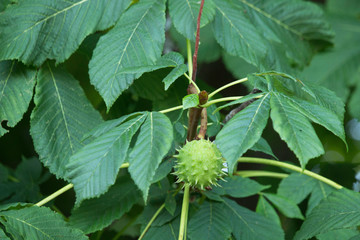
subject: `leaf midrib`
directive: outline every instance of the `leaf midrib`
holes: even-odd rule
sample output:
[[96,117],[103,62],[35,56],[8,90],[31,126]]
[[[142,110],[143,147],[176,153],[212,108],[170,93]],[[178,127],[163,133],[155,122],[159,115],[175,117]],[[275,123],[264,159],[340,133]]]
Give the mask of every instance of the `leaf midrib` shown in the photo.
[[1,89],[0,100],[0,104],[2,99],[3,98],[5,89],[7,85],[9,79],[12,73],[14,65],[15,65],[15,61],[13,61],[8,75],[5,80],[4,86],[2,90]]
[[284,23],[280,20],[274,17],[270,14],[261,9],[250,3],[245,0],[238,0],[240,1],[256,11],[264,16],[277,24],[282,27],[291,32],[295,34],[301,38],[305,38],[302,33],[292,28],[288,25]]
[[127,50],[129,44],[135,33],[143,20],[153,6],[154,5],[150,5],[152,6],[147,9],[139,20],[135,27],[131,33],[130,37],[128,39],[121,55],[117,63],[117,65],[114,73],[113,74],[112,78],[108,79],[111,81],[110,88],[112,88],[115,80],[116,79],[116,75],[118,71],[120,65],[121,65],[124,55]]
[[17,36],[16,36],[12,42],[8,44],[8,48],[9,47],[11,43],[15,41],[23,34],[29,31],[38,25],[44,22],[45,22],[50,19],[57,16],[58,15],[71,9],[73,9],[72,8],[84,3],[85,2],[90,1],[92,0],[81,0],[80,2],[74,3],[74,4],[67,7],[59,11],[52,14],[37,22],[28,28],[26,29],[21,33]]
[[67,137],[68,137],[70,147],[72,154],[75,152],[73,146],[72,140],[70,135],[71,135],[69,130],[67,120],[66,120],[64,107],[62,101],[58,88],[53,72],[51,69],[49,62],[47,62],[48,67],[51,75],[54,86],[56,91],[57,99],[59,102],[62,115],[63,120],[65,125]]

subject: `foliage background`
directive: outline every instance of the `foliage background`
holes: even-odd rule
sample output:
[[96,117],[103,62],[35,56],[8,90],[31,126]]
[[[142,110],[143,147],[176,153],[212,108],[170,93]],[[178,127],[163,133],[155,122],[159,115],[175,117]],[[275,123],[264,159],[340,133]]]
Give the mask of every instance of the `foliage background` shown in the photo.
[[[324,176],[334,180],[345,187],[359,191],[359,183],[360,179],[356,180],[355,175],[359,171],[360,159],[360,56],[360,9],[357,1],[343,1],[329,0],[325,3],[321,3],[336,34],[334,47],[316,56],[308,67],[300,74],[305,78],[311,78],[335,91],[346,103],[345,123],[347,132],[348,152],[341,140],[322,127],[315,125],[315,129],[325,149],[324,155],[309,162],[307,168],[312,169]],[[9,201],[35,202],[63,186],[65,182],[56,178],[45,168],[39,163],[30,134],[30,115],[35,105],[32,101],[30,107],[21,121],[4,136],[0,138],[0,161],[20,183],[12,186],[17,192]],[[166,108],[161,105],[161,101],[154,101],[159,105],[152,105],[150,100],[155,97],[151,95],[145,96],[138,93],[136,83],[116,100],[110,112],[106,115],[106,106],[103,100],[90,83],[88,72],[88,66],[91,54],[102,32],[100,31],[87,37],[80,47],[65,63],[67,70],[78,80],[85,91],[86,95],[93,105],[102,115],[104,119],[111,119],[137,111]],[[198,77],[200,86],[206,86],[206,90],[214,89],[245,75],[245,73],[254,71],[254,67],[237,58],[232,57],[223,52],[212,42],[206,42],[208,28],[204,28],[201,33],[203,40],[199,54],[199,70]],[[285,159],[292,162],[297,163],[295,156],[272,128],[272,124],[268,124],[263,135],[269,142],[275,155],[280,159]],[[54,204],[65,216],[69,216],[75,199],[72,189],[56,199]],[[185,40],[172,29],[168,31],[169,40],[166,47],[184,52],[184,46]],[[285,218],[282,219],[285,230],[289,235],[289,240],[302,221]],[[236,86],[221,93],[223,96],[244,95],[250,91],[246,86]],[[137,206],[120,221],[114,224],[112,228],[120,230],[129,218],[138,214],[143,206]],[[251,209],[255,209],[258,197],[250,197],[239,200],[240,204]],[[259,183],[270,184],[274,190],[279,181],[275,179],[259,179]],[[241,169],[274,169],[257,165],[241,164]],[[176,94],[185,95],[186,85],[178,81],[176,86],[180,91]],[[249,151],[246,156],[266,156],[266,155]],[[231,109],[227,108],[221,111],[223,117]],[[128,229],[131,236],[136,229]]]

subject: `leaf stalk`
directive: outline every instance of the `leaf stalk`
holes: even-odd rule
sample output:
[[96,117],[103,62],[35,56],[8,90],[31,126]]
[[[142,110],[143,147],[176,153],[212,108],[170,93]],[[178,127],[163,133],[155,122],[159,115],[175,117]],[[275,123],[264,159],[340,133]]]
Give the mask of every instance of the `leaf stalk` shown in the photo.
[[337,189],[341,189],[344,187],[337,183],[327,178],[315,173],[305,169],[283,162],[268,159],[258,158],[244,157],[238,158],[238,162],[254,163],[261,164],[270,165],[289,169],[298,172],[316,179],[325,183]]

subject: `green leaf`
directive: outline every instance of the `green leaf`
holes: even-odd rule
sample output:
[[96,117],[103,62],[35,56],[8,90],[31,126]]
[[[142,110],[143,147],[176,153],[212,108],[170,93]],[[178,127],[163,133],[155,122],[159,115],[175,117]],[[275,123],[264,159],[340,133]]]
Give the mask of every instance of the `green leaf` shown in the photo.
[[270,146],[266,140],[264,138],[260,137],[260,138],[250,149],[250,150],[255,151],[257,151],[265,153],[269,155],[278,160],[278,159],[273,152]]
[[[237,2],[245,9],[246,13],[252,23],[256,26],[258,31],[263,33],[264,36],[271,42],[279,43],[282,45],[281,52],[275,53],[278,55],[284,55],[283,51],[285,50],[287,58],[293,63],[303,67],[311,60],[312,52],[310,41],[322,41],[325,43],[329,44],[329,40],[333,35],[329,24],[324,18],[322,10],[314,4],[309,2],[281,0],[275,1],[245,0],[238,0]],[[292,12],[291,16],[289,16],[289,12]]]
[[356,227],[360,225],[360,194],[346,189],[342,189],[332,193],[317,206],[310,214],[306,219],[300,229],[295,236],[293,240],[308,239],[315,235],[327,232],[332,230],[349,228]]
[[98,30],[104,30],[114,25],[118,20],[121,15],[132,3],[132,1],[125,1],[111,0],[107,0],[105,5],[104,8],[104,12],[103,12],[99,21],[96,28]]
[[300,112],[308,118],[314,122],[324,127],[340,138],[346,145],[345,133],[343,123],[341,119],[339,119],[336,113],[318,104],[313,103],[294,97],[288,97],[290,103]]
[[213,24],[214,34],[216,39],[221,46],[225,49],[227,53],[241,57],[249,63],[258,66],[266,54],[266,43],[262,36],[248,18],[242,14],[245,9],[232,1],[228,0],[214,0],[216,12]]
[[108,120],[103,122],[95,127],[89,132],[84,135],[84,140],[87,138],[93,137],[96,138],[112,130],[118,126],[131,118],[133,118],[139,115],[143,115],[146,113],[142,112],[133,112],[135,113],[128,114],[116,119]]
[[182,101],[183,103],[183,109],[186,109],[198,106],[199,104],[199,98],[198,94],[188,94],[190,95],[186,95],[183,99]]
[[200,207],[198,211],[191,217],[188,227],[188,234],[190,239],[203,240],[210,240],[227,239],[230,237],[232,229],[231,230],[231,225],[225,211],[226,207],[224,203],[205,201]]
[[35,149],[40,156],[40,160],[45,166],[49,167],[50,171],[59,178],[65,178],[65,167],[69,160],[69,158],[85,144],[82,140],[85,133],[102,121],[100,114],[94,109],[86,97],[78,82],[62,67],[56,67],[52,64],[46,63],[39,71],[34,100],[35,107],[31,115],[30,124],[31,126],[30,131],[34,144]]
[[[197,19],[199,14],[200,6],[201,1],[195,0],[169,0],[169,13],[173,23],[178,32],[188,39],[195,41],[196,32],[197,24]],[[214,4],[212,0],[206,0],[204,4],[201,17],[201,22],[200,27],[203,27],[209,23],[213,18],[215,14]]]
[[[0,109],[0,123],[4,123],[6,120],[6,125],[9,127],[13,127],[22,119],[23,115],[27,110],[33,95],[33,89],[35,85],[35,79],[36,71],[32,69],[26,67],[22,64],[15,61],[1,61],[0,64]],[[0,137],[9,131],[0,126]]]
[[[107,24],[113,24],[116,18],[108,13],[114,10],[114,15],[120,14],[125,8],[126,2],[119,4],[112,0],[99,1],[91,0],[61,0],[54,2],[50,0],[35,0],[30,2],[26,1],[21,1],[7,8],[2,14],[0,18],[0,26],[1,30],[0,39],[0,59],[19,59],[26,64],[40,66],[47,59],[56,59],[57,63],[63,62],[76,50],[87,35],[94,32],[99,29],[105,29]],[[104,14],[108,14],[109,19],[101,16]]]
[[87,234],[100,230],[110,225],[114,220],[122,218],[120,217],[130,210],[134,204],[136,204],[141,197],[140,193],[129,177],[120,177],[117,181],[106,193],[98,198],[91,199],[83,201],[81,205],[73,210],[69,221],[70,225],[83,231]]
[[302,167],[304,168],[309,160],[309,159],[317,157],[324,153],[324,150],[321,143],[309,121],[290,104],[288,102],[287,98],[281,95],[282,94],[273,93],[270,103],[271,107],[271,118],[273,122],[273,127],[279,134],[282,140],[283,140],[287,143],[289,147],[295,154],[299,160]]
[[290,218],[293,218],[304,219],[304,218],[300,210],[296,204],[296,203],[290,200],[285,197],[273,194],[268,193],[264,193],[264,196],[271,202],[276,206],[276,208],[286,216]]
[[334,92],[324,87],[317,85],[312,85],[314,86],[310,86],[312,92],[314,93],[316,97],[317,103],[328,109],[336,114],[338,118],[339,119],[340,119],[342,123],[344,120],[345,107],[344,103],[340,98],[336,96]]
[[301,202],[312,192],[314,188],[317,183],[314,179],[305,175],[298,173],[292,173],[286,178],[281,181],[278,188],[277,193],[279,195],[285,197],[290,200],[297,204]]
[[188,71],[188,69],[187,65],[183,64],[177,66],[173,69],[171,71],[163,80],[163,81],[165,85],[165,90],[167,90],[173,82],[181,76],[186,72]]
[[0,240],[10,240],[10,237],[9,239],[1,228],[0,230]]
[[224,157],[228,163],[229,172],[232,173],[237,160],[240,157],[260,139],[262,132],[266,125],[267,121],[269,117],[269,112],[270,106],[269,104],[270,94],[266,93],[263,97],[254,102],[244,109],[235,115],[224,127],[219,133],[216,138],[216,144]]
[[174,215],[176,208],[176,202],[175,198],[172,193],[168,193],[165,200],[165,207],[168,212],[172,215]]
[[74,240],[83,240],[88,239],[80,230],[69,227],[67,223],[63,219],[60,215],[52,211],[51,209],[43,207],[32,206],[32,207],[25,208],[17,210],[11,210],[0,212],[0,217],[1,215],[0,222],[5,226],[5,230],[16,239],[26,239],[49,240],[61,240],[65,239]]
[[260,184],[255,181],[248,178],[244,178],[239,176],[231,176],[233,177],[229,177],[225,178],[225,181],[219,181],[220,186],[214,187],[212,191],[210,192],[216,193],[220,195],[228,195],[232,197],[239,198],[247,197],[258,193],[264,190],[269,188],[271,186],[265,186]]
[[265,239],[270,240],[279,240],[284,239],[284,235],[283,231],[280,226],[277,225],[277,223],[270,220],[261,215],[251,211],[239,205],[235,202],[229,199],[225,198],[224,204],[227,206],[225,213],[231,224],[234,237],[239,240],[242,239],[261,240]]
[[173,130],[171,122],[164,114],[156,112],[151,112],[147,114],[147,118],[143,125],[141,126],[140,131],[133,148],[129,155],[129,165],[130,163],[129,171],[136,184],[143,193],[144,200],[146,201],[150,184],[160,163],[170,149],[173,139]]
[[143,239],[146,240],[160,239],[173,240],[178,240],[180,221],[180,217],[179,217],[159,227],[150,227],[150,228],[145,235]]
[[142,114],[124,123],[102,135],[83,147],[82,149],[72,156],[68,165],[67,166],[67,178],[73,183],[77,198],[76,203],[78,204],[85,199],[99,196],[107,191],[110,186],[114,183],[121,165],[126,159],[130,144],[132,138],[146,118],[148,114]]
[[159,181],[166,177],[171,171],[174,166],[176,162],[176,160],[175,158],[166,159],[166,160],[160,164],[156,171],[154,177],[153,175],[152,183],[158,182]]
[[[34,158],[27,159],[23,158],[21,162],[17,167],[15,171],[14,176],[19,182],[6,182],[5,191],[7,187],[11,196],[4,202],[35,202],[39,201],[42,197],[40,193],[40,184],[47,180],[47,175],[49,178],[49,175],[42,174],[43,168],[40,162],[37,158],[33,157]],[[4,190],[2,187],[2,193]]]
[[213,112],[217,112],[224,108],[235,105],[243,103],[250,100],[254,98],[260,97],[260,96],[264,94],[262,93],[258,93],[254,94],[250,94],[240,98],[234,101],[228,103],[216,108],[217,109]]
[[335,230],[320,234],[315,237],[319,240],[331,240],[352,239],[352,237],[360,236],[359,235],[359,231],[355,229],[338,229],[340,230]]
[[262,215],[270,220],[274,222],[279,226],[281,226],[280,218],[279,217],[276,211],[273,207],[266,199],[263,195],[260,195],[259,198],[256,209],[256,212]]
[[329,196],[329,194],[336,190],[332,187],[320,181],[316,181],[316,183],[309,199],[307,208],[306,212],[306,216],[308,216],[316,206],[318,206],[321,201]]
[[134,5],[122,15],[114,28],[100,38],[94,51],[93,56],[89,64],[89,73],[91,82],[96,88],[105,101],[107,108],[111,107],[120,94],[130,86],[136,78],[139,78],[144,71],[140,69],[137,73],[120,73],[123,68],[148,66],[155,64],[160,57],[165,39],[165,0],[143,0]]

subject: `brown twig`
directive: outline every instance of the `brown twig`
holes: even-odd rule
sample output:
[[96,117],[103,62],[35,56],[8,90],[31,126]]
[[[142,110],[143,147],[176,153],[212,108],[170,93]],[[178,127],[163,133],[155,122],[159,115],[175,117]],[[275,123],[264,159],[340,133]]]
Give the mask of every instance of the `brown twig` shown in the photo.
[[197,28],[196,35],[195,46],[193,58],[193,74],[192,78],[195,83],[196,78],[197,68],[197,61],[198,51],[200,39],[200,24],[201,18],[204,2],[204,0],[202,0],[201,3],[198,16],[197,23]]
[[198,136],[196,137],[199,139],[204,139],[206,135],[207,127],[208,120],[207,119],[207,108],[203,108],[201,112],[201,124]]
[[[195,108],[191,108],[189,111],[189,119],[188,128],[187,141],[191,141],[196,138],[197,128],[201,115],[201,113],[203,108],[199,107]],[[197,27],[195,45],[194,53],[193,58],[193,70],[192,79],[195,83],[196,80],[197,64],[197,58],[199,45],[200,37],[200,24],[201,18],[204,2],[204,0],[202,0],[200,6],[197,22]],[[195,87],[192,83],[190,83],[187,90],[188,94],[197,94],[197,91]],[[199,98],[201,98],[201,93],[199,93]]]

